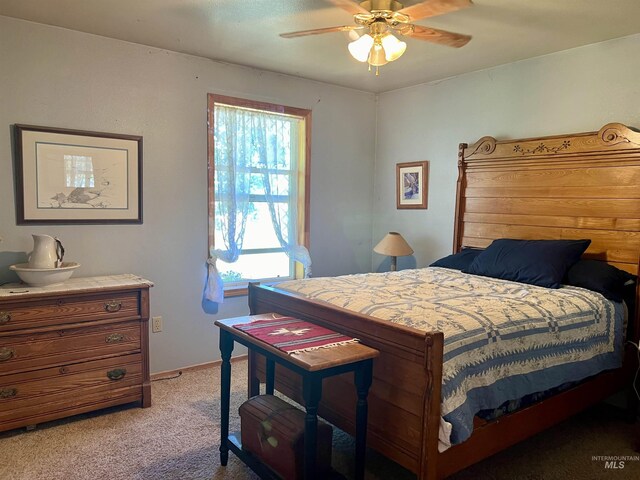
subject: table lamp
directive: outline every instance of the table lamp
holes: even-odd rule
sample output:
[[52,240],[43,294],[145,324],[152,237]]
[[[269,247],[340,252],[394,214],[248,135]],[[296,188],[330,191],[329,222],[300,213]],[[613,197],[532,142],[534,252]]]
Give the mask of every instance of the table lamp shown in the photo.
[[414,251],[400,234],[396,232],[389,232],[373,249],[375,252],[383,255],[387,255],[391,257],[391,271],[396,271],[397,267],[397,257],[402,256],[411,255]]

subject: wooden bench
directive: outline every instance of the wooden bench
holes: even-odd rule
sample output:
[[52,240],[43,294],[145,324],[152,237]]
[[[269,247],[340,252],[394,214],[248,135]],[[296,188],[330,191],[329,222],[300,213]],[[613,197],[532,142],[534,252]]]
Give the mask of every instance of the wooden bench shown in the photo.
[[[322,382],[324,378],[349,372],[354,372],[355,387],[357,392],[356,417],[356,480],[364,479],[367,419],[368,412],[367,397],[372,380],[373,359],[380,354],[377,350],[358,343],[353,343],[292,354],[286,353],[239,330],[235,326],[257,320],[279,318],[278,314],[264,314],[219,320],[214,323],[220,328],[220,348],[222,360],[221,373],[221,436],[220,457],[222,466],[227,465],[229,449],[233,451],[236,455],[262,478],[279,478],[256,458],[242,448],[239,434],[229,435],[229,424],[231,365],[230,360],[235,342],[245,345],[249,350],[264,356],[266,360],[266,394],[273,394],[276,363],[299,374],[303,382],[303,394],[306,411],[304,437],[304,467],[305,479],[315,479],[317,420],[318,405],[322,395]],[[253,379],[249,379],[249,398],[259,394],[259,383]]]

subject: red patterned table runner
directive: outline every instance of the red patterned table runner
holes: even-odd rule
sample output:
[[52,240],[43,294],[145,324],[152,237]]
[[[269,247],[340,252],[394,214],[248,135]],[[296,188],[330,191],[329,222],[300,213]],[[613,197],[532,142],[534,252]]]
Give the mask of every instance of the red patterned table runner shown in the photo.
[[274,319],[258,320],[244,324],[235,325],[236,328],[261,341],[289,354],[331,347],[356,342],[358,340],[314,324],[291,317],[279,317]]

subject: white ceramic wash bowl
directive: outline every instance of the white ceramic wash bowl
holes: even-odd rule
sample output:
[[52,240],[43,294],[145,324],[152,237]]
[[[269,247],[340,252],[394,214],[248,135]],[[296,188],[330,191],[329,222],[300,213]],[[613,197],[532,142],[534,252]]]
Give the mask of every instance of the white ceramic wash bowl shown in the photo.
[[61,267],[57,268],[30,268],[27,263],[18,264],[10,266],[10,270],[15,271],[23,282],[31,286],[45,286],[61,284],[70,278],[75,270],[81,265],[79,263],[69,262],[63,262]]

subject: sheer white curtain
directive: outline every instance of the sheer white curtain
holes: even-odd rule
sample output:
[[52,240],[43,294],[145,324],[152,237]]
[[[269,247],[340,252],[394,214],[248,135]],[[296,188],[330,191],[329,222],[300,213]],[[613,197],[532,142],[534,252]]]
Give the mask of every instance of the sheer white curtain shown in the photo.
[[[293,170],[289,163],[295,160],[293,153],[298,149],[299,121],[271,116],[255,115],[253,119],[254,125],[253,132],[257,136],[255,144],[258,148],[260,163],[263,174],[264,188],[270,214],[275,233],[279,243],[289,258],[300,263],[304,267],[305,278],[311,274],[311,259],[307,248],[297,243],[296,230],[290,227],[290,222],[296,224],[298,216],[298,185],[297,178],[292,175],[288,177],[288,181],[281,180],[283,170]],[[281,201],[286,197],[286,202]]]
[[215,263],[219,259],[227,263],[234,263],[240,255],[250,206],[250,188],[251,172],[262,173],[264,192],[275,234],[281,247],[289,258],[302,264],[306,276],[310,275],[311,260],[308,250],[303,246],[297,244],[296,229],[289,226],[296,224],[298,216],[297,177],[291,173],[291,162],[296,162],[297,157],[298,121],[277,115],[232,107],[216,106],[214,114],[215,161],[216,165],[215,178],[215,227],[222,235],[224,248],[211,249],[208,261],[208,277],[205,292],[205,299],[221,304],[224,299],[223,283]]
[[237,260],[241,251],[249,212],[250,186],[250,169],[253,151],[251,129],[251,112],[240,109],[216,105],[214,115],[215,160],[216,165],[215,178],[215,229],[221,232],[224,245],[209,251],[207,284],[205,291],[205,299],[221,304],[224,298],[223,283],[216,265],[218,259],[230,264]]

